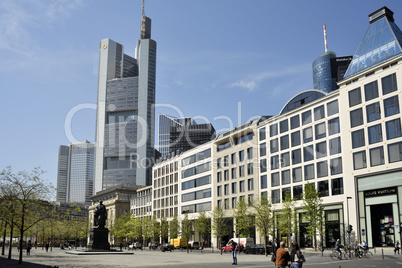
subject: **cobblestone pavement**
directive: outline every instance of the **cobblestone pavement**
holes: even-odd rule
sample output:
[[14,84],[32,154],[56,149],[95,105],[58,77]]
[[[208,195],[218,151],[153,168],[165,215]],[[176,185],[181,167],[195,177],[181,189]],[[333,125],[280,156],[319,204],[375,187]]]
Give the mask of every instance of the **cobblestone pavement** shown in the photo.
[[[55,248],[51,251],[47,252],[40,248],[36,249],[31,249],[31,256],[26,256],[24,251],[23,261],[23,265],[18,265],[18,251],[13,249],[12,261],[7,259],[7,255],[0,257],[0,267],[21,267],[44,268],[55,267],[64,268],[71,267],[78,268],[83,267],[87,268],[92,267],[102,268],[111,267],[189,267],[194,268],[203,267],[207,267],[211,268],[216,267],[232,267],[232,258],[230,253],[223,253],[221,256],[219,251],[208,249],[202,251],[194,250],[188,253],[184,250],[177,250],[173,252],[163,252],[150,250],[134,251],[134,254],[126,255],[110,254],[88,255],[82,255],[66,254],[66,250],[62,250]],[[402,267],[402,255],[394,255],[392,249],[377,250],[372,260],[361,259],[351,260],[332,261],[329,257],[329,251],[325,251],[323,254],[308,249],[304,251],[307,261],[302,267],[350,268],[361,267],[375,267],[388,268]],[[248,255],[243,253],[238,255],[238,263],[237,267],[251,267],[255,268],[264,267],[274,267],[274,265],[270,260],[270,256],[260,255]],[[128,253],[124,249],[123,252]]]

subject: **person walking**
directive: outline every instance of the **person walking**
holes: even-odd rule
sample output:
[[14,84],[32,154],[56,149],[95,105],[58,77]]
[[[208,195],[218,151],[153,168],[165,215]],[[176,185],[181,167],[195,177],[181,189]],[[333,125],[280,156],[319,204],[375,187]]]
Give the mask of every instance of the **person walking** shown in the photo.
[[400,252],[400,248],[399,239],[395,244],[394,255],[396,255],[396,253],[400,254],[399,250]]
[[288,266],[288,262],[290,261],[290,257],[289,253],[285,248],[285,244],[282,240],[280,243],[280,247],[277,249],[276,254],[276,261],[275,263],[276,267],[281,268],[287,268]]
[[230,243],[232,251],[233,262],[232,265],[237,265],[237,253],[238,247],[237,249],[237,244],[233,239],[229,241],[231,242]]
[[305,260],[302,252],[301,252],[299,247],[297,243],[294,243],[292,246],[290,254],[290,257],[292,265],[291,267],[294,268],[302,268],[303,261]]
[[32,247],[31,240],[29,240],[27,244],[27,255],[30,255],[30,251]]

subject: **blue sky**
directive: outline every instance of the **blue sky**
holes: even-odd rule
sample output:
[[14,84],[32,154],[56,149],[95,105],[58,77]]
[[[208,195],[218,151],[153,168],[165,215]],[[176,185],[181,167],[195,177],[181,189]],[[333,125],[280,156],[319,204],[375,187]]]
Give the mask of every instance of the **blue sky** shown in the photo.
[[[212,123],[218,132],[222,132],[261,115],[277,115],[287,101],[299,92],[313,88],[311,65],[315,58],[324,51],[323,24],[327,24],[328,48],[341,56],[353,55],[363,37],[368,25],[368,14],[385,5],[393,11],[396,24],[402,27],[402,1],[394,0],[282,1],[260,0],[146,0],[144,13],[152,19],[152,38],[158,42],[156,84],[156,102],[159,107],[157,113],[164,113],[174,116],[194,116],[200,124],[206,121]],[[75,140],[88,140],[94,142],[97,89],[98,54],[99,40],[109,38],[124,45],[126,54],[134,56],[136,42],[139,37],[141,9],[141,0],[61,0],[57,1],[37,0],[1,0],[0,5],[0,110],[2,126],[0,130],[0,169],[10,165],[16,170],[31,170],[38,166],[48,172],[43,176],[56,186],[58,148]],[[65,123],[71,113],[73,118]]]

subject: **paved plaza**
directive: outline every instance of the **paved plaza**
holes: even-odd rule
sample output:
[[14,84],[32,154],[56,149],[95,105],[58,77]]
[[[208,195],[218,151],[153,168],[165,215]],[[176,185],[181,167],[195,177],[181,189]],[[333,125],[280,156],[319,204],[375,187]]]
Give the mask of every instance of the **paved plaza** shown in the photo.
[[[204,267],[232,267],[232,258],[230,253],[223,253],[222,255],[217,251],[212,251],[211,249],[197,250],[188,253],[184,250],[177,250],[173,252],[163,252],[151,250],[136,250],[132,255],[123,254],[78,255],[70,254],[66,254],[66,250],[55,248],[51,251],[47,252],[39,248],[37,249],[32,249],[30,256],[26,256],[24,251],[23,261],[23,265],[18,265],[18,251],[13,249],[13,256],[11,261],[4,256],[0,256],[0,267],[46,268],[53,267],[87,267],[103,267],[189,267],[193,268]],[[359,267],[374,267],[389,268],[402,267],[402,255],[395,255],[391,248],[384,250],[384,258],[382,258],[382,250],[378,248],[372,260],[362,259],[351,260],[333,261],[329,258],[329,251],[325,251],[323,255],[320,253],[309,250],[304,250],[307,261],[302,267],[350,268]],[[270,256],[260,255],[248,255],[243,253],[238,255],[238,263],[237,267],[274,267],[274,265],[270,260]]]

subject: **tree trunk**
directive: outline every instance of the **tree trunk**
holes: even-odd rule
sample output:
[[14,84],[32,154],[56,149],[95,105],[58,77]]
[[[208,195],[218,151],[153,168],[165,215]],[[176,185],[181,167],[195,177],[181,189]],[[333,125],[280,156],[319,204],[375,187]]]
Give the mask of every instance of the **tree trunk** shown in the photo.
[[3,256],[5,255],[5,251],[6,237],[6,231],[7,223],[8,222],[4,221],[4,229],[3,238],[2,253],[1,255]]
[[21,223],[20,230],[20,240],[19,242],[20,246],[19,259],[18,263],[21,264],[22,264],[23,248],[23,243],[24,227],[24,208],[22,211]]
[[9,250],[8,259],[11,259],[12,251],[12,244],[13,234],[14,224],[13,219],[12,219],[10,227],[10,241]]

